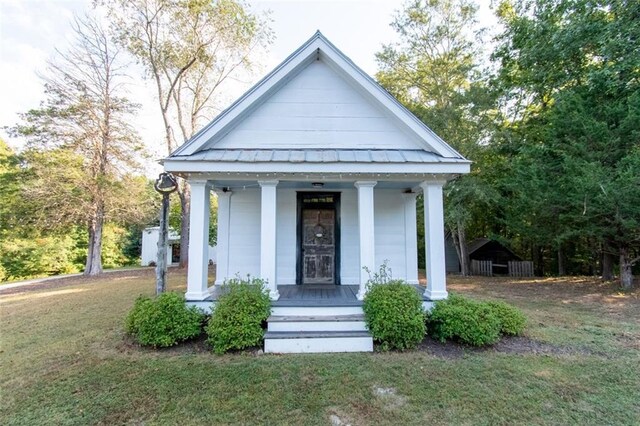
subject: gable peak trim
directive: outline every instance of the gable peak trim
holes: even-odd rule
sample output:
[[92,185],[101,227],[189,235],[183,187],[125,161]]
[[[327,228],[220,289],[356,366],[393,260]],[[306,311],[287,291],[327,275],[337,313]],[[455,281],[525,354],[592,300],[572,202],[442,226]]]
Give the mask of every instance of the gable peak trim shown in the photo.
[[311,37],[270,72],[198,132],[189,140],[170,154],[169,158],[194,154],[204,147],[212,137],[230,130],[246,111],[250,111],[296,74],[310,62],[314,60],[320,60],[323,54],[329,62],[329,66],[336,66],[340,72],[345,74],[377,101],[392,115],[396,117],[407,129],[439,155],[448,158],[464,159],[464,157],[444,141],[371,77],[359,67],[324,36],[318,29]]

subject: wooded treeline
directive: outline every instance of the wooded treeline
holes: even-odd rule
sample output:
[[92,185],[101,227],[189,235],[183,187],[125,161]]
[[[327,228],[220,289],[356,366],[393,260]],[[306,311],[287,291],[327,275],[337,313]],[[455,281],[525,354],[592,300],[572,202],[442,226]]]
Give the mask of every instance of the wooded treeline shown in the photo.
[[[506,0],[492,5],[501,27],[490,36],[478,18],[478,6],[470,0],[409,0],[391,22],[399,41],[385,46],[377,53],[379,82],[447,142],[473,161],[472,172],[445,186],[446,226],[457,248],[464,273],[469,273],[467,243],[478,236],[499,239],[525,258],[533,260],[538,275],[575,274],[619,276],[623,287],[630,287],[640,262],[640,2],[617,0]],[[158,120],[163,126],[167,153],[187,140],[225,104],[225,81],[252,70],[252,51],[272,41],[267,18],[251,14],[247,6],[234,0],[120,0],[95,4],[104,11],[105,22],[86,17],[75,20],[76,42],[56,55],[44,76],[47,90],[41,107],[26,113],[12,131],[28,140],[25,149],[18,154],[0,144],[0,278],[14,278],[78,270],[83,263],[87,274],[99,273],[104,264],[134,262],[136,237],[143,225],[155,221],[158,200],[141,169],[145,153],[134,127],[136,104],[127,98],[126,81],[132,68],[141,70],[157,92]],[[182,181],[172,224],[182,229],[182,260],[187,263],[189,187]],[[424,244],[422,221],[418,221],[420,244]]]
[[637,274],[640,257],[640,2],[609,0],[509,0],[500,2],[495,9],[503,29],[489,41],[477,20],[477,6],[469,0],[419,0],[410,2],[397,15],[393,23],[401,42],[384,47],[377,57],[381,68],[376,78],[437,133],[475,163],[471,172],[446,186],[446,224],[461,258],[463,273],[468,273],[468,256],[465,243],[478,236],[501,239],[522,256],[534,261],[538,275],[600,275],[610,280],[615,272],[626,289],[632,285],[633,268]]
[[[145,78],[155,87],[159,123],[165,131],[164,150],[167,155],[213,118],[228,100],[222,92],[229,80],[247,77],[252,70],[254,50],[269,43],[272,36],[265,17],[251,13],[246,4],[233,0],[120,0],[114,3],[95,0],[90,14],[75,18],[72,23],[74,38],[70,46],[58,49],[42,75],[46,89],[40,107],[23,113],[18,124],[7,127],[11,135],[22,137],[26,142],[20,153],[14,152],[4,141],[0,141],[0,179],[7,184],[0,190],[0,281],[84,270],[84,275],[98,275],[104,268],[138,263],[142,228],[157,223],[159,199],[143,169],[150,160],[135,125],[137,105],[129,96],[128,85],[135,79]],[[190,196],[188,185],[180,180],[180,188],[172,204],[170,223],[181,235],[181,267],[187,264]],[[211,224],[215,230],[216,215],[214,211]],[[215,243],[215,231],[210,234]]]

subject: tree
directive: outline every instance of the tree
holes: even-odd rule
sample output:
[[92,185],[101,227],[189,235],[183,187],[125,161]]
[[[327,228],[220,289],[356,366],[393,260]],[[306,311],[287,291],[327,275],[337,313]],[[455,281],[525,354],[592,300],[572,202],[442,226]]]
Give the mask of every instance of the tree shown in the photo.
[[538,229],[542,244],[555,243],[560,265],[565,242],[579,239],[596,241],[607,250],[615,251],[619,258],[621,286],[627,288],[632,287],[632,266],[640,261],[640,176],[638,169],[640,102],[640,48],[640,3],[617,0],[522,0],[502,3],[498,12],[506,28],[494,56],[502,64],[498,82],[504,91],[505,104],[511,109],[512,120],[505,126],[518,137],[504,147],[515,156],[514,166],[521,175],[512,189],[516,199],[527,202],[516,204],[521,223],[532,229]]
[[[257,46],[263,46],[270,41],[271,35],[264,20],[250,13],[245,5],[235,0],[120,0],[106,4],[119,41],[143,66],[148,77],[153,80],[156,89],[157,99],[165,131],[165,144],[169,154],[184,142],[191,138],[200,127],[212,118],[219,104],[217,96],[228,80],[238,76],[238,72],[250,70],[252,65],[251,54]],[[190,194],[188,186],[184,180],[180,179],[179,195],[181,206],[181,221],[180,266],[185,267],[188,261]]]
[[19,204],[18,196],[19,192],[19,177],[21,173],[20,164],[20,159],[6,142],[0,137],[0,238],[12,228],[17,222],[14,213]]
[[55,61],[49,62],[45,83],[47,97],[40,108],[21,115],[22,122],[12,129],[12,133],[26,137],[27,143],[23,158],[29,182],[22,186],[22,195],[33,207],[27,219],[41,229],[53,229],[84,222],[88,232],[88,251],[84,275],[96,275],[102,272],[102,244],[103,228],[106,220],[134,219],[143,215],[150,204],[141,196],[141,183],[129,173],[138,166],[136,159],[143,148],[129,121],[136,108],[124,95],[124,65],[120,60],[120,50],[110,41],[110,37],[94,18],[87,16],[73,21],[74,42],[66,52],[58,51]]
[[[379,82],[433,130],[463,154],[475,160],[484,156],[485,144],[494,116],[492,112],[492,96],[479,69],[480,52],[472,39],[475,34],[477,6],[470,0],[414,0],[409,3],[395,17],[391,25],[399,35],[400,42],[394,45],[387,45],[376,55],[380,70],[376,76]],[[483,183],[478,166],[471,174],[449,183],[445,189],[446,201],[445,220],[458,252],[463,275],[469,275],[469,261],[466,249],[467,229],[473,218],[472,210],[481,206],[486,209],[493,199],[492,189]]]

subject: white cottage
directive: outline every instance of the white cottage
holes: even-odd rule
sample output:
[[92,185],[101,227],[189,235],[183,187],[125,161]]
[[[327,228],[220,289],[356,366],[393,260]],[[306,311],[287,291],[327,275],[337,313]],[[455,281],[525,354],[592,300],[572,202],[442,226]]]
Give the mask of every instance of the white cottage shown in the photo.
[[[211,308],[221,282],[238,274],[262,277],[267,280],[274,308],[265,342],[267,352],[303,352],[371,350],[372,344],[361,317],[361,303],[369,276],[364,267],[375,270],[387,259],[394,276],[418,287],[416,194],[425,194],[426,264],[427,285],[424,294],[425,303],[447,297],[445,263],[442,187],[447,181],[470,170],[470,162],[443,141],[333,45],[319,31],[315,35],[189,141],[164,160],[164,170],[186,177],[192,189],[187,302]],[[215,283],[210,287],[206,271],[210,190],[218,196],[218,258]]]

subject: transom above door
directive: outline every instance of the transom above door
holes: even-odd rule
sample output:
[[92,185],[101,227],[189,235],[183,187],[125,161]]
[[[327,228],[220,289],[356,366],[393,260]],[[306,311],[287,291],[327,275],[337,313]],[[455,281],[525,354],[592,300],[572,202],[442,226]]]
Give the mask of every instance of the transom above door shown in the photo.
[[297,274],[297,284],[339,284],[339,245],[340,241],[339,224],[339,193],[298,192],[298,197]]

